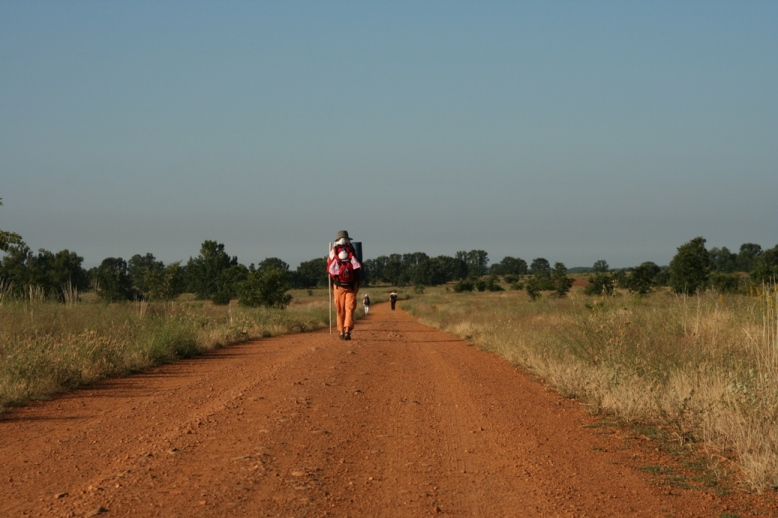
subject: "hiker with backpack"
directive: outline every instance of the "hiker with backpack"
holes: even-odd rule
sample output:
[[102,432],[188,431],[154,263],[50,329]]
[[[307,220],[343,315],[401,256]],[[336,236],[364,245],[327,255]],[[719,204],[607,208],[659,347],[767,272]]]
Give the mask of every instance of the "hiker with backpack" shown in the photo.
[[368,294],[366,293],[364,297],[363,298],[364,314],[366,315],[369,313],[369,309],[371,302]]
[[351,333],[354,327],[354,314],[357,304],[357,296],[360,285],[360,271],[362,267],[357,258],[356,251],[346,230],[342,230],[337,233],[335,243],[328,255],[327,269],[334,291],[333,297],[336,309],[338,335],[341,340],[351,340]]

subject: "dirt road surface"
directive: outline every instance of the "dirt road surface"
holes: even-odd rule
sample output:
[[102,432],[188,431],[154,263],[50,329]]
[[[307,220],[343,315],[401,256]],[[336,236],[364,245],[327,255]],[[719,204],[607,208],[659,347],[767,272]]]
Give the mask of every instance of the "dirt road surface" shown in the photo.
[[501,359],[462,340],[416,322],[402,310],[390,311],[388,304],[379,304],[359,323],[352,341],[341,341],[327,331],[272,338],[233,347],[128,378],[113,380],[5,414],[0,421],[0,516],[265,517],[414,517],[429,516],[504,517],[691,517],[769,515],[775,508],[756,510],[757,496],[730,497],[658,485],[636,467],[654,461],[609,430],[588,426],[596,421],[577,402],[560,398]]

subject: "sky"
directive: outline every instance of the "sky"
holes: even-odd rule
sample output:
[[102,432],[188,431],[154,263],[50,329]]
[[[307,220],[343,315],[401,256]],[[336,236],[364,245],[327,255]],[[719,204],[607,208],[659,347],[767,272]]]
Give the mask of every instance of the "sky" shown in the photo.
[[414,252],[453,256],[460,250],[485,249],[492,264],[506,256],[586,267],[603,258],[615,269],[650,261],[666,266],[682,244],[702,235],[708,248],[755,243],[766,249],[778,245],[778,2],[746,0],[364,1],[0,0],[0,229],[18,233],[32,250],[73,251],[84,258],[84,267],[97,266],[104,258],[151,254],[166,263],[197,257],[205,239],[219,242],[245,266],[275,256],[292,266],[325,255],[338,230],[344,229],[363,246],[365,258]]

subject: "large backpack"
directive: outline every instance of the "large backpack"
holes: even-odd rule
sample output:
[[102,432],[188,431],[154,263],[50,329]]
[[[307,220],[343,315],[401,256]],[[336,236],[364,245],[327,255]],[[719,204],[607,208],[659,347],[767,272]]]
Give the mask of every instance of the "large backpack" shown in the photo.
[[[336,285],[344,287],[351,287],[357,279],[357,274],[354,265],[354,249],[349,245],[339,245],[334,248],[334,256],[333,261],[338,263],[337,273],[331,276]],[[340,260],[338,257],[340,252],[345,250],[347,252],[348,256],[346,260]]]

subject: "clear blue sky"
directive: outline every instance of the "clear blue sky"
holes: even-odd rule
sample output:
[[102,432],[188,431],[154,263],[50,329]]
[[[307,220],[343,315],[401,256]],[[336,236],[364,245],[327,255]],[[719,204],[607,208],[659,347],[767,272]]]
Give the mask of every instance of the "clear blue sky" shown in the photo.
[[771,249],[778,241],[778,2],[744,0],[554,1],[78,1],[0,1],[0,229],[18,232],[33,250],[74,250],[92,267],[106,258],[151,253],[166,263],[197,256],[203,240],[219,241],[245,265],[278,256],[294,268],[302,261],[322,256],[339,228],[363,242],[366,257],[421,251],[433,256],[483,248],[493,263],[507,255],[586,267],[603,258],[614,268],[650,261],[667,265],[679,246],[697,236],[705,237],[709,248],[755,243]]

